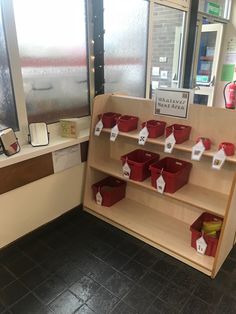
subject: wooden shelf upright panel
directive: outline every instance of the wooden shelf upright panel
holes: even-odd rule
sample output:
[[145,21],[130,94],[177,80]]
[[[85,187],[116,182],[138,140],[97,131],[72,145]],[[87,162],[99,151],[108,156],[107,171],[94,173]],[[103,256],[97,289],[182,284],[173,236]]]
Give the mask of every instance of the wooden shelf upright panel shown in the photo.
[[[219,143],[225,141],[236,143],[236,111],[229,111],[222,109],[191,105],[188,120],[177,119],[154,115],[154,105],[152,100],[109,94],[96,96],[94,103],[91,128],[84,201],[85,210],[163,251],[168,254],[214,278],[232,248],[234,244],[236,229],[236,194],[235,190],[236,182],[236,156],[229,157],[221,170],[217,171],[211,168],[212,157],[217,150]],[[192,162],[193,165],[188,184],[183,187],[173,194],[165,193],[161,195],[152,187],[150,178],[142,182],[132,181],[123,177],[120,156],[140,147],[137,141],[141,123],[150,119],[163,120],[169,125],[175,123],[186,124],[192,127],[190,139],[182,144],[176,145],[172,153],[174,157]],[[199,255],[191,246],[191,237],[190,226],[199,215],[204,212],[212,213],[224,219],[223,225],[215,258],[213,257]],[[126,198],[109,208],[97,205],[92,194],[91,185],[109,174],[117,178],[127,181]],[[99,137],[94,136],[94,129],[98,119],[98,115],[108,111],[122,114],[135,115],[139,117],[139,123],[138,130],[126,133],[120,132],[114,143],[109,140],[110,129],[104,129]],[[213,145],[211,150],[205,152],[201,162],[191,161],[191,151],[197,137],[209,137],[212,141]],[[149,139],[143,148],[160,154],[161,158],[170,155],[163,153],[164,137],[154,139]],[[227,129],[225,125],[232,125]]]

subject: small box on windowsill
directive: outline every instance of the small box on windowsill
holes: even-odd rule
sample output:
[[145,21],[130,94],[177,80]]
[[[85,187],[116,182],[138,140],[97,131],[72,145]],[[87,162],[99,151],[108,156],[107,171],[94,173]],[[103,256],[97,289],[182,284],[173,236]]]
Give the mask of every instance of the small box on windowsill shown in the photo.
[[87,117],[75,118],[60,119],[61,135],[63,137],[76,138],[80,136],[80,131],[90,128],[91,118],[90,116],[85,116]]

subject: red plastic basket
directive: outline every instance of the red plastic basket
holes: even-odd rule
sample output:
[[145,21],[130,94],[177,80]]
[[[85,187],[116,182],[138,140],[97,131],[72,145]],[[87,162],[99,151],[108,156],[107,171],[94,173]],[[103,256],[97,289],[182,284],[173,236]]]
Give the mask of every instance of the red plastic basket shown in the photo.
[[146,126],[148,130],[149,134],[148,137],[151,138],[156,138],[163,135],[165,131],[166,123],[166,122],[155,120],[149,120],[146,122],[142,123],[142,127],[144,128]]
[[105,112],[107,113],[100,114],[98,115],[99,121],[102,117],[103,127],[106,128],[111,128],[115,126],[117,120],[121,115],[117,113],[111,112]]
[[131,170],[130,179],[137,181],[142,181],[144,180],[151,175],[149,168],[150,165],[155,162],[159,160],[160,155],[155,153],[139,149],[137,149],[121,157],[122,162],[123,166],[127,160],[127,162]]
[[138,123],[139,118],[135,116],[125,115],[123,115],[117,119],[117,123],[119,131],[124,132],[128,132],[137,129]]
[[163,178],[165,182],[165,189],[164,191],[168,193],[173,193],[175,192],[188,182],[189,177],[192,166],[192,164],[188,162],[181,160],[169,157],[166,157],[155,163],[150,166],[151,174],[151,178],[152,186],[156,188],[156,181],[162,173]]
[[[201,229],[204,221],[210,221],[215,219],[222,220],[222,219],[218,217],[208,213],[203,213],[190,227],[191,233],[192,231],[191,242],[191,246],[196,249],[196,242],[202,235]],[[220,232],[221,231],[217,232],[217,237],[215,238],[205,234],[203,234],[203,237],[207,244],[207,248],[205,253],[206,255],[215,257],[216,252],[220,234]]]
[[224,149],[226,156],[233,156],[235,153],[235,147],[233,143],[223,142],[219,145],[219,149],[224,148]]
[[190,134],[191,130],[191,127],[189,126],[178,124],[174,124],[166,128],[166,137],[167,137],[172,133],[174,133],[175,141],[176,139],[176,144],[180,144],[189,139]]
[[109,207],[111,206],[125,197],[126,187],[126,182],[115,178],[110,176],[92,185],[93,194],[95,201],[96,199],[96,195],[99,191],[102,196],[102,205],[105,206]]
[[205,150],[209,150],[211,147],[211,140],[208,138],[202,137],[198,137],[196,141],[197,144],[201,139],[202,141],[202,142],[205,148]]

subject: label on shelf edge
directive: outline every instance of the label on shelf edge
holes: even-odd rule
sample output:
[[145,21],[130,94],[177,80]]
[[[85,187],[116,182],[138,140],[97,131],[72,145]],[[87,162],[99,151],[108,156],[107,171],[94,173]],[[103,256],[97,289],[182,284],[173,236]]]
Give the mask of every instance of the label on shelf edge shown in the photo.
[[202,141],[202,138],[199,142],[192,147],[192,152],[191,159],[193,160],[200,161],[201,158],[205,150],[205,147]]
[[149,133],[147,127],[145,126],[139,133],[139,137],[138,144],[140,145],[144,145],[146,143]]
[[103,128],[103,124],[101,118],[97,124],[96,123],[94,135],[97,136],[99,136]]
[[126,161],[122,168],[123,170],[123,175],[124,177],[129,179],[130,178],[131,170],[131,169],[128,164],[127,161]]
[[98,205],[102,205],[102,199],[103,201],[102,196],[99,190],[96,195],[96,202]]
[[165,140],[164,152],[167,153],[172,153],[173,150],[176,142],[175,138],[173,133],[171,133]]
[[115,125],[111,130],[110,137],[110,141],[113,141],[113,143],[116,139],[119,133],[118,125]]
[[212,162],[212,168],[218,170],[220,170],[222,167],[226,159],[226,155],[224,150],[222,147],[218,152],[214,154]]

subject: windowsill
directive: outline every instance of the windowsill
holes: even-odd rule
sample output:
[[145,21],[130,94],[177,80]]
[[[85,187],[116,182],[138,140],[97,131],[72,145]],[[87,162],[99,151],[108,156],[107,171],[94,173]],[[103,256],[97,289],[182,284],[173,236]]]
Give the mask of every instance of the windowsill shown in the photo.
[[85,130],[80,131],[80,136],[77,138],[66,138],[58,136],[50,139],[49,145],[45,146],[37,147],[33,147],[29,144],[22,145],[21,148],[20,152],[16,154],[9,157],[8,157],[4,155],[0,155],[0,168],[1,168],[30,159],[36,157],[49,153],[65,148],[84,142],[88,141],[89,139],[89,129],[85,129]]

